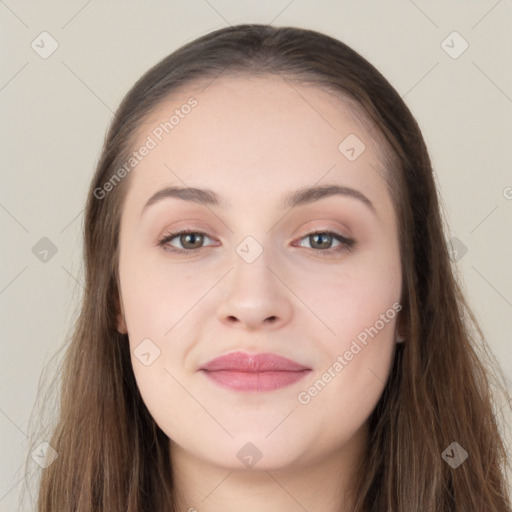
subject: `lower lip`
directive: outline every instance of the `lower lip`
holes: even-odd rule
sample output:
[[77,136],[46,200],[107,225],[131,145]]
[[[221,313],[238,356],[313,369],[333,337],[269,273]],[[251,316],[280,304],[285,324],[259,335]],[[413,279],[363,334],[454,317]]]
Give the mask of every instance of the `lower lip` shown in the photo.
[[257,392],[270,391],[288,386],[305,377],[312,370],[292,371],[276,371],[254,372],[247,372],[228,370],[219,370],[215,371],[204,371],[207,377],[218,385],[238,391],[249,392]]

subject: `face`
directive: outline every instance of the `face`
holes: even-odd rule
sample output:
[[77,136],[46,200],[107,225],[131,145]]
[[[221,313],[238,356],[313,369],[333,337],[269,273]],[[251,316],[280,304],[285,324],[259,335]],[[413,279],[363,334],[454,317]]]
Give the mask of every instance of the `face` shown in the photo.
[[[140,392],[153,418],[171,440],[171,449],[225,468],[249,466],[254,459],[261,470],[311,464],[325,456],[343,456],[363,442],[369,416],[380,398],[392,364],[402,283],[397,226],[378,145],[371,134],[342,100],[317,88],[288,84],[279,78],[232,78],[217,79],[206,88],[197,86],[175,94],[155,110],[139,132],[134,151],[146,144],[150,149],[131,172],[121,218],[119,271],[121,308],[119,330],[128,333],[133,369]],[[331,186],[315,193],[296,193],[307,188]],[[215,358],[236,352],[240,354],[212,363]],[[178,109],[172,126],[164,122]],[[210,191],[194,193],[192,188]]]

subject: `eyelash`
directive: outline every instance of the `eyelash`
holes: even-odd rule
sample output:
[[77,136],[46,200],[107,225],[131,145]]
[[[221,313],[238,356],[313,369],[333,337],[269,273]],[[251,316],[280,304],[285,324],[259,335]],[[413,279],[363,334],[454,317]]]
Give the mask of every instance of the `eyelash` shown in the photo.
[[[321,249],[309,248],[316,252],[320,253],[321,257],[325,257],[334,256],[345,251],[352,251],[357,243],[354,239],[347,238],[335,232],[326,230],[317,230],[307,234],[298,240],[302,240],[316,234],[322,234],[329,235],[341,242],[340,245],[333,248],[325,249]],[[199,250],[207,247],[201,247],[194,249],[179,249],[165,245],[173,239],[181,235],[188,234],[193,234],[202,235],[210,238],[206,233],[192,229],[183,229],[183,230],[166,234],[163,238],[158,241],[157,245],[161,247],[166,251],[172,253],[184,255],[186,257],[192,256]]]

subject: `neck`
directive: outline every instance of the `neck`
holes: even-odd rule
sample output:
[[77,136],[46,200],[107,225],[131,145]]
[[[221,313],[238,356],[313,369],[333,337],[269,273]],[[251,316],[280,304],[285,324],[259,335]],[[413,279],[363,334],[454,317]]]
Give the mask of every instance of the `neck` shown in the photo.
[[171,441],[170,449],[174,476],[174,492],[178,511],[183,512],[233,512],[241,510],[245,512],[261,512],[261,510],[271,510],[275,512],[349,512],[353,510],[353,497],[351,492],[354,487],[357,466],[363,456],[367,441],[367,430],[363,429],[338,450],[307,464],[275,469],[254,468],[242,470],[238,468],[222,467],[196,457]]

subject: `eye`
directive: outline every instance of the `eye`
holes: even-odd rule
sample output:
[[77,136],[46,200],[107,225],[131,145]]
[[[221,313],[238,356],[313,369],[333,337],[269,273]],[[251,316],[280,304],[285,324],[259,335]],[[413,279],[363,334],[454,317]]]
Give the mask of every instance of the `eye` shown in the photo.
[[[319,231],[321,230],[310,233],[299,240],[308,240],[311,249],[320,249],[315,252],[325,253],[322,256],[353,249],[356,243],[356,241],[343,236],[343,235],[330,231]],[[333,240],[339,240],[339,245],[332,247]],[[304,247],[301,243],[299,246]]]
[[[180,231],[166,234],[162,239],[158,241],[158,245],[163,247],[166,251],[178,253],[192,253],[196,250],[201,248],[205,238],[209,238],[207,234],[202,232],[191,229],[185,229]],[[170,243],[173,239],[177,238],[181,247],[176,248],[170,245]]]
[[[204,248],[204,242],[205,238],[210,238],[206,233],[190,229],[186,229],[179,231],[166,234],[163,238],[158,241],[158,246],[169,252],[182,254],[187,256],[192,255],[198,250]],[[314,249],[323,256],[327,256],[347,250],[352,250],[356,243],[355,240],[347,238],[342,235],[335,232],[325,231],[314,231],[299,240],[308,240],[310,244],[310,249]],[[170,242],[177,238],[181,247],[174,247]],[[332,248],[333,240],[337,240],[340,243]],[[301,243],[299,247],[304,247]]]

